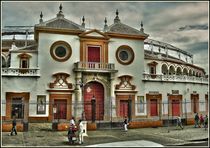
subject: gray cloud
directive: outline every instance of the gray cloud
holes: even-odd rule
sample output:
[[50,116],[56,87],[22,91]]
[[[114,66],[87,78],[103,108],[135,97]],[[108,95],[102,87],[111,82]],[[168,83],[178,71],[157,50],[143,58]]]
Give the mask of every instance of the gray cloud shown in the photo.
[[[63,11],[65,18],[81,25],[81,19],[84,14],[86,21],[86,27],[91,28],[102,29],[104,24],[104,18],[107,17],[108,25],[113,24],[116,9],[118,9],[121,22],[140,30],[140,22],[143,21],[145,33],[149,34],[150,38],[166,42],[184,50],[197,54],[194,60],[194,64],[201,61],[202,57],[208,55],[208,48],[207,44],[208,40],[208,14],[209,10],[208,6],[208,2],[128,2],[108,2],[104,1],[100,2],[67,2],[63,1],[61,2],[57,1],[53,2],[38,2],[34,1],[22,2],[15,1],[17,2],[2,2],[2,25],[36,25],[39,21],[39,16],[42,10],[44,22],[55,17],[59,10],[60,2],[63,6]],[[200,66],[206,67],[207,60]],[[193,25],[186,25],[191,24]]]
[[186,25],[183,27],[181,27],[177,30],[179,31],[192,30],[208,30],[208,24],[204,24],[206,25]]
[[196,43],[190,44],[186,47],[189,47],[189,51],[192,53],[198,53],[202,51],[206,51],[207,48],[208,50],[208,42],[198,42]]

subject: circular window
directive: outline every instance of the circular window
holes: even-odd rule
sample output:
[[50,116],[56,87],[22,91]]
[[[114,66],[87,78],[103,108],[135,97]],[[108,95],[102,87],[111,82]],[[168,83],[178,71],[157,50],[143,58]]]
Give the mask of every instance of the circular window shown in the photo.
[[131,64],[133,62],[134,58],[134,53],[131,47],[124,45],[122,46],[121,46],[117,49],[116,54],[116,58],[119,63],[125,65]]
[[53,43],[50,50],[50,53],[53,59],[60,62],[63,62],[69,59],[71,55],[72,52],[71,47],[69,44],[63,41],[58,41],[54,43]]

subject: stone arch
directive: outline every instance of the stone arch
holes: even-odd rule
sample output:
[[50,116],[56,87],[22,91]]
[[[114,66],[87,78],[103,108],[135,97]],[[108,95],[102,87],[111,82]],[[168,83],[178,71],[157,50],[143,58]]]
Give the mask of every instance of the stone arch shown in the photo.
[[183,75],[188,75],[188,71],[186,67],[183,69]]
[[176,71],[176,75],[182,75],[182,71],[181,67],[177,67]]
[[192,70],[191,68],[189,71],[189,76],[192,76],[193,75]]
[[162,64],[161,69],[163,75],[167,75],[168,73],[168,68],[166,64]]
[[8,67],[7,66],[7,64],[6,59],[3,55],[1,56],[2,64],[1,63],[2,68]]
[[172,64],[169,68],[169,75],[174,75],[175,73],[175,68]]

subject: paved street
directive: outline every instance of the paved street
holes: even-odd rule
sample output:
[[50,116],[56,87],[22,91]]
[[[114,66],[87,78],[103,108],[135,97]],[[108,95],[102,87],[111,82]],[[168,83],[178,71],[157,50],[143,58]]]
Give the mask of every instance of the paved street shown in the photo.
[[[170,127],[168,132],[168,127],[149,128],[129,129],[129,131],[125,132],[121,129],[103,130],[91,131],[87,131],[88,137],[84,137],[84,142],[85,142],[82,146],[89,146],[93,145],[113,142],[132,141],[137,141],[141,140],[154,142],[165,146],[186,145],[193,145],[192,143],[199,145],[198,140],[207,139],[208,137],[208,131],[203,128],[195,128],[192,126],[185,126],[183,131],[176,127]],[[2,132],[2,146],[70,146],[67,140],[67,131],[57,132],[51,131],[51,124],[47,123],[35,124],[30,123],[28,132],[18,132],[18,136],[9,136],[9,132]],[[208,146],[206,141],[200,145]],[[77,144],[76,144],[73,146],[81,146]],[[133,143],[129,142],[129,145]]]

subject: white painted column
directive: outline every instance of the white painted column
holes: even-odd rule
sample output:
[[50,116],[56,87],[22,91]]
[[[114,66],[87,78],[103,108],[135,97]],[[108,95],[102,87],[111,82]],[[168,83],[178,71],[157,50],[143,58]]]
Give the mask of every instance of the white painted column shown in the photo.
[[110,109],[110,113],[111,111],[110,116],[112,117],[116,117],[116,100],[114,90],[115,92],[114,84],[113,83],[114,79],[114,75],[112,72],[110,80],[110,107],[111,105]]

